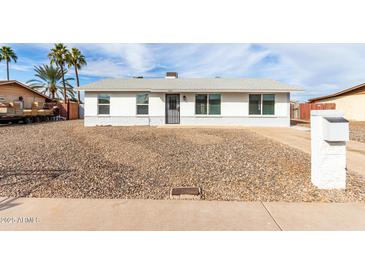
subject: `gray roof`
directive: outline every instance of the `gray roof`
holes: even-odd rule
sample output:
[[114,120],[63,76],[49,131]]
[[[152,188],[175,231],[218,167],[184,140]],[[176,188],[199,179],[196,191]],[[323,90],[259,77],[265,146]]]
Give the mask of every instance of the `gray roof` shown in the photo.
[[175,79],[159,78],[133,78],[127,79],[115,78],[113,79],[107,79],[98,81],[79,87],[78,90],[93,91],[143,91],[160,92],[183,91],[187,92],[202,91],[228,91],[232,92],[243,91],[280,91],[284,92],[301,91],[302,89],[298,87],[282,83],[276,80],[255,78],[179,78]]

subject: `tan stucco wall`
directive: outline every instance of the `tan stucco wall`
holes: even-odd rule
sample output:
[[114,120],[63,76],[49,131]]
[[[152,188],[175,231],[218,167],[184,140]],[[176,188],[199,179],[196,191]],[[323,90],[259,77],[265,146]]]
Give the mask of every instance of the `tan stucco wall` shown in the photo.
[[343,111],[346,119],[354,121],[365,121],[365,94],[351,94],[353,95],[342,96],[315,101],[315,103],[335,103],[336,105],[336,109]]
[[0,96],[5,98],[4,99],[8,102],[9,102],[17,101],[21,95],[24,99],[24,108],[31,108],[32,102],[45,102],[45,98],[23,87],[16,84],[8,84],[6,85],[0,85]]

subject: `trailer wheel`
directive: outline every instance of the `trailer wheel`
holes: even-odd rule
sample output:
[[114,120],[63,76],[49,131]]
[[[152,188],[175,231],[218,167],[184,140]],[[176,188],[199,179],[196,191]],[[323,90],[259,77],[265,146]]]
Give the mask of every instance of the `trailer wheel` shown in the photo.
[[27,117],[23,119],[24,124],[28,124],[32,123],[32,119],[28,117]]
[[34,117],[33,116],[33,121],[36,123],[40,122],[40,120],[38,116]]

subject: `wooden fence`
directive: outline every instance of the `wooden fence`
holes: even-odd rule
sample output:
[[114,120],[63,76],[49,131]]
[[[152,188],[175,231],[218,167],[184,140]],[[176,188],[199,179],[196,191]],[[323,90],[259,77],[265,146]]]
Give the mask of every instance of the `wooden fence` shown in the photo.
[[319,110],[336,109],[336,104],[334,103],[302,103],[299,105],[300,119],[301,120],[309,121],[310,119],[310,111],[313,110]]
[[67,101],[67,103],[65,103],[62,101],[61,101],[57,103],[57,105],[60,111],[60,116],[64,117],[68,120],[73,120],[78,119],[79,115],[79,104],[76,102],[71,101]]

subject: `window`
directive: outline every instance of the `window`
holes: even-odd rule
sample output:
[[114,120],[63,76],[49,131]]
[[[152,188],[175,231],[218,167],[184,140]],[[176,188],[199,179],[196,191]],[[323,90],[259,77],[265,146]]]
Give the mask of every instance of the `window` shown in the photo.
[[207,114],[207,95],[196,95],[196,114],[200,115],[201,114]]
[[138,94],[136,98],[137,111],[137,115],[148,115],[149,101],[149,95],[147,94]]
[[249,114],[252,115],[260,115],[261,113],[261,96],[260,94],[256,94],[254,95],[250,94],[249,97]]
[[98,98],[98,115],[109,115],[110,113],[110,96],[108,95],[99,95]]
[[249,115],[274,115],[275,113],[275,95],[273,94],[250,94],[249,97]]
[[197,94],[195,98],[195,114],[198,115],[220,115],[221,113],[221,95],[219,94]]
[[263,97],[263,115],[274,115],[275,103],[275,95],[271,94],[264,94]]
[[209,114],[212,115],[220,115],[221,113],[221,95],[219,94],[209,94]]

